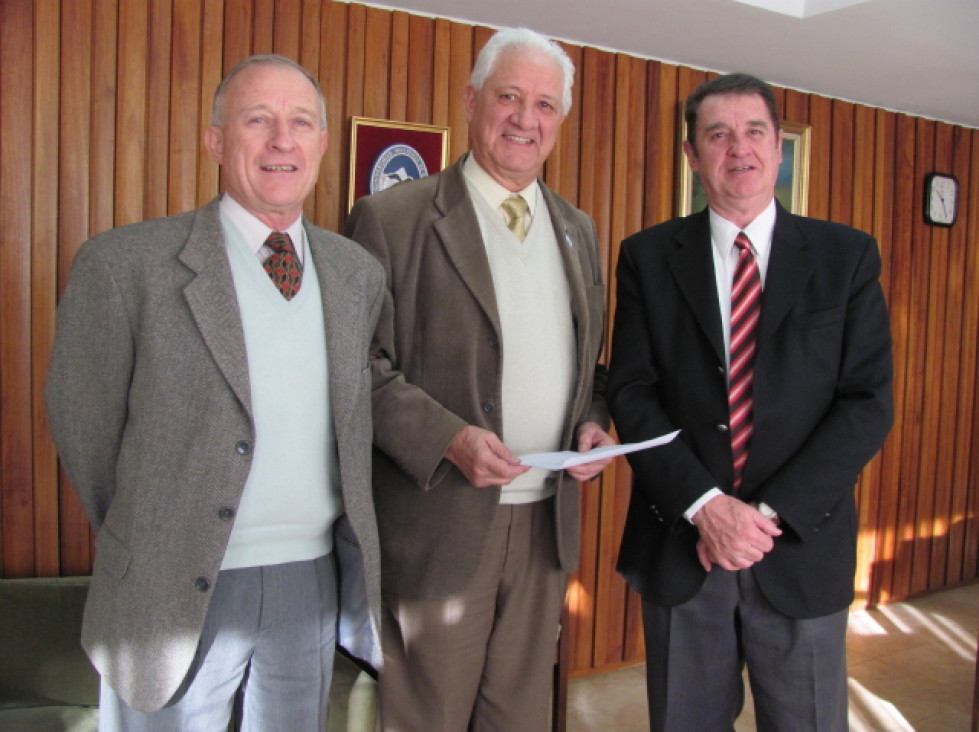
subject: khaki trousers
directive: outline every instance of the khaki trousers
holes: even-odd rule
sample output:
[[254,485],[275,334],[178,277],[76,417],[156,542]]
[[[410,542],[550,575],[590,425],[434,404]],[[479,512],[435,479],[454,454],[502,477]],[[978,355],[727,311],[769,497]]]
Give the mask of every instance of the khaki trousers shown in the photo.
[[385,665],[380,675],[379,698],[382,727],[386,732],[543,732],[548,724],[549,692],[560,616],[568,577],[559,567],[555,550],[553,498],[532,504],[499,505],[480,567],[465,591],[456,596],[434,601],[409,600],[384,594],[382,630]]

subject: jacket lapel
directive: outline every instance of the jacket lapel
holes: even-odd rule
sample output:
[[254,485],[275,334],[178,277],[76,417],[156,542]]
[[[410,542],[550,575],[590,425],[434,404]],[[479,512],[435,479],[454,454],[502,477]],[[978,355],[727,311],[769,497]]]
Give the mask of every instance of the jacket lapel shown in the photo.
[[777,204],[777,214],[769,263],[762,298],[761,313],[757,337],[757,346],[760,351],[783,321],[802,292],[813,271],[813,267],[805,252],[806,246],[805,237],[796,224],[794,217]]
[[363,288],[355,285],[360,281],[359,274],[343,264],[349,260],[336,255],[334,243],[313,227],[305,225],[307,236],[320,287],[325,327],[330,378],[330,395],[337,435],[352,412],[357,399],[357,391],[351,386],[361,383],[360,370],[366,367],[367,343],[357,341],[362,335],[362,329],[352,325],[362,322],[369,305],[363,301]]
[[668,265],[678,286],[721,364],[725,363],[726,357],[720,313],[717,298],[716,278],[714,269],[708,211],[705,210],[688,218],[685,225],[677,231],[676,237],[679,247],[668,259]]
[[462,169],[463,157],[440,175],[434,201],[435,208],[443,215],[433,226],[447,255],[491,322],[499,336],[501,329],[490,269],[474,207],[469,199]]
[[179,255],[180,261],[198,275],[184,288],[184,295],[205,344],[235,394],[247,412],[251,415],[250,390],[247,366],[247,358],[238,303],[222,230],[218,205],[218,197],[198,211],[186,243]]

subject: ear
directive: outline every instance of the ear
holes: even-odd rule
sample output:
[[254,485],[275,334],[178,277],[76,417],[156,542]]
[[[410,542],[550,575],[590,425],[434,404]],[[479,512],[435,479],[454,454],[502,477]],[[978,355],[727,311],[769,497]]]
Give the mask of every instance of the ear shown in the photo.
[[683,150],[689,165],[694,172],[698,171],[699,161],[696,151],[688,140],[684,140],[682,144]]
[[322,135],[320,146],[320,155],[323,155],[327,149],[328,145],[328,131],[324,129]]
[[471,122],[473,117],[473,112],[475,105],[478,92],[470,85],[466,85],[463,92],[465,112],[466,111],[467,122]]
[[781,127],[778,132],[777,140],[776,144],[778,153],[777,157],[779,165],[781,165],[783,157],[783,147],[784,133]]
[[221,128],[212,125],[205,130],[204,137],[204,143],[213,160],[220,165],[222,164],[223,150],[223,137]]

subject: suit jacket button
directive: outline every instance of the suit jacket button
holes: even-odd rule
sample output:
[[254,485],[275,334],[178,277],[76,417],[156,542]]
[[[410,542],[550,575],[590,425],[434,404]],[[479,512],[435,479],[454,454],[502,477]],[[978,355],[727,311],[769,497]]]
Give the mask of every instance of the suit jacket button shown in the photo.
[[235,513],[233,509],[229,507],[221,507],[218,512],[218,516],[221,520],[226,521],[230,520],[234,517]]
[[207,592],[210,588],[210,582],[206,578],[202,577],[197,577],[195,584],[196,589],[201,592]]
[[491,337],[489,341],[489,344],[492,349],[497,350],[499,347],[499,342],[497,338],[495,337]]
[[725,433],[729,431],[729,428],[727,424],[718,424],[715,428],[718,432]]
[[252,447],[250,443],[245,440],[241,440],[236,443],[235,448],[236,452],[241,455],[247,455],[251,453]]
[[491,413],[494,409],[493,403],[489,402],[484,402],[482,406],[482,410],[486,413]]

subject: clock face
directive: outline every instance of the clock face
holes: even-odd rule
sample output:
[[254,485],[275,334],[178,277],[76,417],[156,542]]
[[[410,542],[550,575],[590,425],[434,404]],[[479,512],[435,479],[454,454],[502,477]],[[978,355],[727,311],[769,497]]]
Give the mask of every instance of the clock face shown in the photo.
[[951,226],[956,219],[957,195],[957,182],[954,177],[940,174],[931,174],[926,178],[925,203],[926,220],[933,225]]

